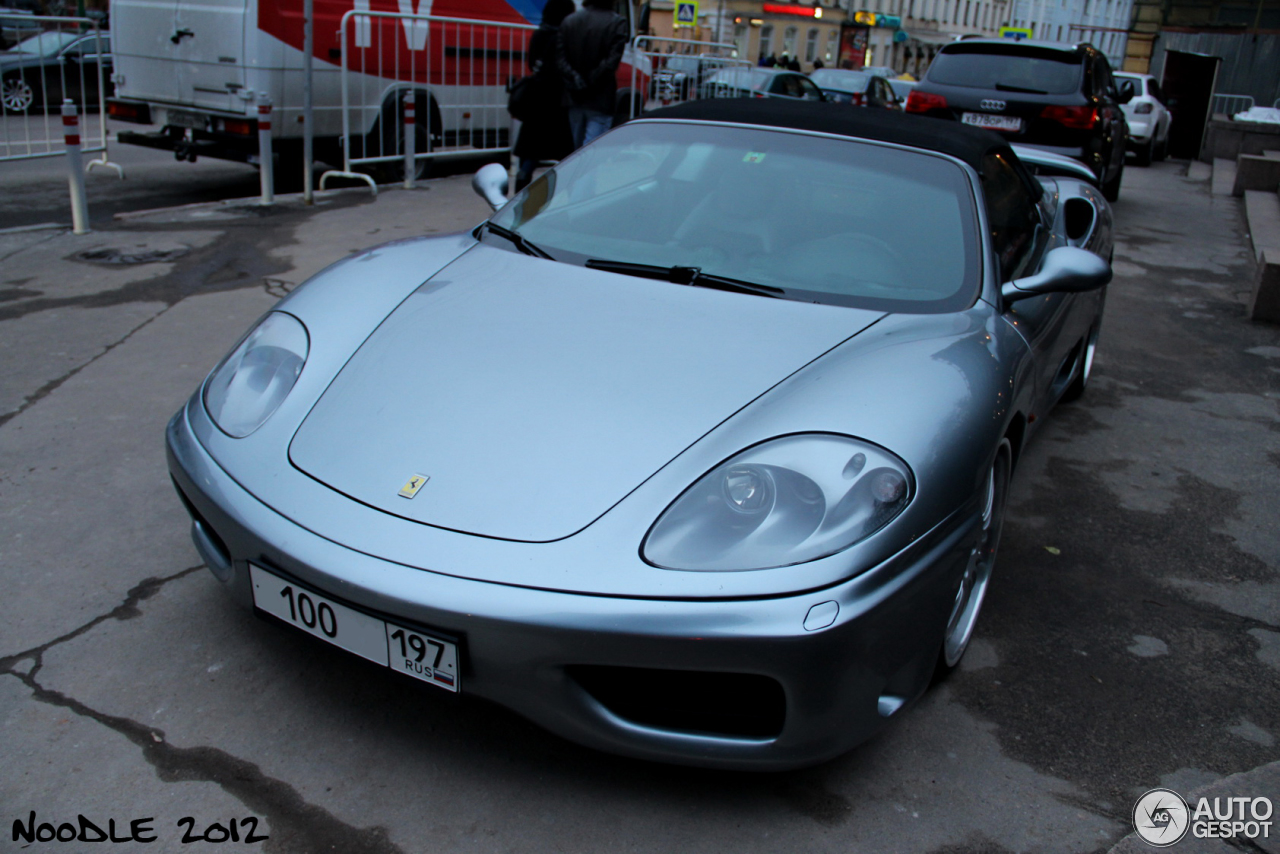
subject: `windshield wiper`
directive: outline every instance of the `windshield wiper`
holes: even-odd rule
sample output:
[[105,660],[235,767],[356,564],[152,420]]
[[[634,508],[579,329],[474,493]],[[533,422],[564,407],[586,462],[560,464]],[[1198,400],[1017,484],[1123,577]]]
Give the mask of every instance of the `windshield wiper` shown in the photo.
[[774,298],[778,298],[785,294],[784,289],[702,272],[699,267],[675,266],[667,267],[601,259],[588,259],[584,265],[588,268],[681,284],[740,293],[745,293]]
[[999,91],[1015,92],[1041,95],[1048,94],[1047,90],[1042,90],[1022,87],[1001,83],[996,83],[994,88]]
[[518,250],[525,254],[549,260],[555,260],[552,256],[517,232],[489,221],[487,221],[479,227],[508,240],[516,246]]

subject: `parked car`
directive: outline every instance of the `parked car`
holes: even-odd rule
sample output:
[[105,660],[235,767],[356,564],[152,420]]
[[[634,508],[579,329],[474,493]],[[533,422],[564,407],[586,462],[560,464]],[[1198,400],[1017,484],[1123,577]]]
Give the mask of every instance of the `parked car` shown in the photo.
[[654,71],[651,84],[651,97],[658,98],[663,97],[687,100],[692,96],[700,97],[706,77],[725,67],[725,60],[712,57],[673,55],[664,58],[662,66]]
[[900,105],[887,80],[880,76],[863,71],[824,68],[811,72],[809,77],[823,92],[827,100],[856,105],[892,109],[900,109]]
[[896,78],[886,78],[895,96],[901,104],[905,104],[911,90],[915,88],[917,81],[911,80],[904,80]]
[[998,135],[957,124],[951,134],[910,115],[777,99],[704,99],[649,113],[584,146],[507,202],[505,167],[486,165],[473,181],[497,212],[470,232],[397,241],[339,261],[279,301],[222,360],[167,426],[168,463],[203,560],[235,600],[299,631],[439,689],[492,699],[574,742],[650,760],[739,769],[785,769],[823,762],[869,737],[962,660],[992,576],[1013,468],[1057,400],[1082,393],[1090,377],[1112,251],[1111,210],[1095,188],[1073,179],[1032,178]]
[[717,71],[710,75],[704,88],[706,98],[736,98],[740,97],[773,98],[792,98],[816,101],[826,100],[823,93],[806,74],[775,68],[754,67],[750,68],[730,68]]
[[1139,165],[1148,165],[1154,160],[1163,160],[1167,154],[1168,138],[1172,115],[1164,102],[1164,95],[1157,80],[1152,75],[1123,72],[1116,72],[1115,77],[1119,85],[1130,84],[1134,93],[1131,100],[1122,105],[1129,129],[1128,149],[1135,152]]
[[62,31],[46,31],[23,40],[9,50],[0,52],[0,102],[5,112],[21,113],[33,109],[57,108],[66,97],[87,108],[96,108],[99,98],[99,83],[100,75],[108,96],[113,91],[111,82],[112,62],[109,33],[103,31],[100,36]]
[[1012,143],[1039,147],[1080,160],[1092,169],[1109,200],[1119,198],[1128,128],[1121,107],[1129,98],[1118,90],[1106,57],[1089,44],[1068,45],[1048,42],[971,39],[944,45],[905,105],[908,112],[949,119],[999,132]]

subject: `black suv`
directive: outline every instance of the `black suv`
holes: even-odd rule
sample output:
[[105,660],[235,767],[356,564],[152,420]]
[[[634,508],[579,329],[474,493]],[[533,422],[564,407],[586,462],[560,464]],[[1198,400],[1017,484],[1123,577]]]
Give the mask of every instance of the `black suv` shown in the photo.
[[920,84],[911,91],[905,109],[910,112],[954,120],[1000,132],[1009,142],[1033,146],[1080,160],[1092,170],[1107,199],[1115,202],[1119,194],[1128,130],[1120,105],[1133,98],[1132,89],[1118,90],[1106,57],[1089,44],[1071,45],[1045,42],[974,39],[947,44],[934,59]]

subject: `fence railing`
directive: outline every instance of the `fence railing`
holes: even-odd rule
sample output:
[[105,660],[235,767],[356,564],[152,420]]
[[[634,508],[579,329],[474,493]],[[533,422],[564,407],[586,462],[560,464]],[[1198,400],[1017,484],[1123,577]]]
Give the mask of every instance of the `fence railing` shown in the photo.
[[[525,75],[525,53],[533,25],[354,9],[343,14],[339,30],[341,49],[340,71],[343,169],[325,172],[319,181],[322,188],[330,177],[347,177],[366,181],[376,193],[376,181],[366,171],[381,171],[390,181],[402,177],[411,161],[419,170],[432,158],[504,153],[510,150],[512,122],[506,108],[510,81]],[[410,119],[405,117],[405,101],[412,105]]]
[[1230,117],[1239,112],[1246,111],[1255,106],[1254,97],[1247,95],[1225,94],[1213,94],[1211,114],[1223,113]]
[[642,84],[636,65],[632,69],[631,91],[641,96],[632,98],[630,115],[633,119],[642,110],[703,98],[741,95],[741,88],[722,86],[724,75],[733,73],[732,69],[744,69],[743,74],[753,67],[750,61],[735,57],[737,45],[730,43],[703,42],[695,40],[642,35],[634,38],[632,43],[636,52],[647,57],[651,67],[651,78],[646,92],[642,92]]
[[81,118],[82,152],[102,154],[87,166],[104,165],[121,170],[107,160],[108,137],[105,102],[112,69],[109,36],[102,32],[97,22],[89,18],[22,15],[0,15],[0,31],[11,41],[0,86],[0,161],[22,160],[63,156],[65,152],[61,107],[70,98]]

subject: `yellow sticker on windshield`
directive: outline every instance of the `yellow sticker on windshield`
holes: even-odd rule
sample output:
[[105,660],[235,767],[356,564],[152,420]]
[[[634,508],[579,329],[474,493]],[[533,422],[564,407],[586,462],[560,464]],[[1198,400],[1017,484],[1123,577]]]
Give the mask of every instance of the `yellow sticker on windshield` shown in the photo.
[[766,156],[766,153],[760,152],[747,152],[743,158],[743,162],[752,163],[759,163],[763,162]]

